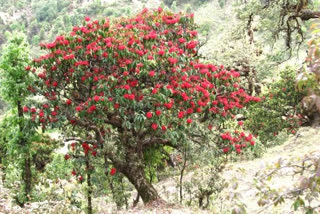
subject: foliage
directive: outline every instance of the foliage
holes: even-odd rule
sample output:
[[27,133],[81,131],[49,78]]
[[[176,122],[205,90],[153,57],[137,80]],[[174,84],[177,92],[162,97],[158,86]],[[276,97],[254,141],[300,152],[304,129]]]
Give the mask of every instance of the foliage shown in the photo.
[[23,34],[16,33],[7,35],[10,39],[7,44],[3,49],[1,58],[0,62],[1,76],[1,97],[6,101],[14,106],[19,102],[23,102],[30,93],[27,89],[28,85],[32,84],[31,81],[32,81],[31,76],[27,73],[25,69],[30,62],[29,49],[28,45]]
[[266,41],[271,39],[276,40],[282,37],[285,41],[284,46],[290,49],[302,45],[306,36],[306,26],[308,20],[317,18],[316,9],[315,1],[295,0],[294,1],[282,0],[278,1],[272,0],[261,1],[257,0],[253,0],[244,3],[237,7],[237,14],[240,20],[241,18],[246,24],[246,29],[252,40],[258,35],[263,32],[263,36]]
[[[23,105],[26,101],[30,93],[26,86],[32,84],[32,77],[25,71],[29,68],[26,66],[30,61],[28,50],[28,44],[26,43],[24,35],[20,34],[12,35],[8,43],[4,48],[0,61],[1,87],[0,89],[2,98],[11,104],[12,109],[6,121],[7,123],[2,125],[1,131],[3,136],[0,143],[2,152],[4,154],[8,153],[11,160],[14,160],[12,165],[18,166],[21,180],[21,185],[19,185],[20,190],[16,194],[16,200],[18,204],[22,206],[29,199],[32,186],[32,175],[30,151],[30,136],[33,136],[35,127],[31,121],[25,119],[23,115],[24,110]],[[7,162],[6,167],[11,163],[12,162]],[[14,158],[19,157],[18,160]]]
[[[31,172],[33,176],[30,179],[31,184],[33,185],[39,182],[39,178],[36,175],[43,171],[45,166],[51,161],[51,154],[57,146],[57,141],[55,141],[46,135],[38,134],[31,130],[27,131],[28,124],[23,131],[23,137],[19,129],[19,120],[16,115],[16,111],[12,110],[5,115],[0,124],[0,132],[1,136],[0,145],[0,158],[3,172],[2,179],[11,190],[18,203],[22,203],[26,200],[33,200],[35,196],[38,200],[38,193],[32,192],[29,193],[28,199],[25,198],[24,191],[24,178],[21,178],[21,173],[23,176],[25,165],[25,159],[29,159],[31,162]],[[21,145],[21,136],[28,140],[27,141],[26,145]]]
[[300,103],[304,93],[297,90],[296,85],[296,71],[292,68],[289,67],[281,71],[280,75],[280,79],[275,81],[271,84],[269,86],[261,96],[263,101],[250,106],[247,111],[245,117],[248,118],[245,122],[245,127],[251,131],[256,135],[258,135],[262,143],[268,146],[274,141],[276,136],[283,130],[289,133],[295,133],[297,128],[302,124],[304,118],[302,115],[302,111]]
[[[113,4],[103,3],[100,1],[93,1],[77,3],[76,1],[62,0],[51,0],[47,1],[41,0],[27,0],[25,1],[18,1],[19,5],[16,1],[7,1],[0,4],[0,10],[2,15],[0,18],[0,29],[1,35],[5,35],[6,32],[23,31],[28,35],[28,40],[31,45],[31,53],[36,56],[40,56],[37,49],[39,42],[52,40],[56,34],[67,31],[70,31],[73,25],[79,25],[86,14],[87,15],[99,17],[107,16],[116,17],[127,14],[127,15],[131,14],[130,7],[126,6],[122,6],[121,2],[118,4]],[[0,36],[0,45],[6,42],[6,38]],[[111,11],[111,13],[106,13],[105,11]],[[43,36],[45,31],[46,37]]]
[[204,209],[208,209],[212,201],[213,197],[219,194],[226,185],[225,180],[221,176],[221,175],[226,163],[224,159],[213,159],[214,162],[202,169],[198,169],[195,173],[193,177],[190,182],[186,182],[182,185],[184,185],[187,196],[187,203],[189,207],[193,203],[197,203],[198,207]]
[[[308,214],[316,213],[320,206],[319,201],[317,200],[320,193],[320,160],[318,156],[311,154],[301,160],[300,164],[294,164],[290,162],[287,162],[281,159],[278,160],[273,168],[260,173],[255,179],[256,187],[259,191],[257,195],[259,196],[258,205],[262,207],[260,211],[266,209],[270,206],[276,206],[282,203],[285,203],[287,199],[293,200],[292,208],[294,211],[301,210]],[[287,190],[285,192],[270,185],[274,176],[282,172],[284,170],[291,172],[292,177],[300,177],[293,186]]]
[[298,81],[298,90],[306,90],[307,92],[306,96],[302,99],[303,106],[305,113],[308,117],[312,124],[312,125],[316,126],[320,124],[320,78],[319,59],[320,55],[319,54],[319,23],[317,22],[312,25],[312,39],[308,42],[309,48],[308,57],[306,58],[307,66],[299,76]]

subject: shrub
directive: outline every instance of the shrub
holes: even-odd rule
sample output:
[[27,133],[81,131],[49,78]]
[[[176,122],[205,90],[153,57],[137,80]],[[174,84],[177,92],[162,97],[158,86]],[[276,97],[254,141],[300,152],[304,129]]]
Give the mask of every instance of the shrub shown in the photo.
[[282,131],[289,133],[295,133],[297,129],[302,123],[303,119],[300,102],[303,96],[303,92],[298,91],[296,87],[296,71],[293,69],[288,67],[280,72],[280,79],[272,83],[261,96],[262,102],[250,106],[246,115],[245,127],[256,135],[258,135],[261,141],[265,145],[270,145],[272,140]]

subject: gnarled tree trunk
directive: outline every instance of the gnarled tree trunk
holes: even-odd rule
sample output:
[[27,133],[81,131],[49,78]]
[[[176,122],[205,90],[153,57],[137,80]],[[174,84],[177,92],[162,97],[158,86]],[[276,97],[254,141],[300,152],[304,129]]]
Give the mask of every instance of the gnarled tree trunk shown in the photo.
[[153,186],[148,180],[145,175],[144,168],[141,166],[137,165],[134,163],[128,163],[126,167],[122,169],[121,170],[121,171],[135,187],[139,194],[145,204],[156,200],[160,198],[156,190]]
[[143,150],[138,143],[129,143],[128,138],[124,135],[123,139],[121,139],[122,142],[126,142],[123,151],[125,155],[123,160],[119,159],[117,160],[113,160],[113,163],[118,170],[119,171],[124,174],[124,175],[134,186],[144,203],[145,204],[150,203],[159,199],[160,197],[157,192],[157,191],[150,182],[147,178],[144,168],[145,164],[142,162],[144,161]]

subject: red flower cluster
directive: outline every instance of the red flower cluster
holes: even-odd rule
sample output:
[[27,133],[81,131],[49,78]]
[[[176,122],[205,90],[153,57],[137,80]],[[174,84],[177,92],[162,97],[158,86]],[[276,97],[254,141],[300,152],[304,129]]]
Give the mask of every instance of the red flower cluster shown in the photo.
[[241,153],[242,149],[247,147],[248,145],[253,146],[255,145],[255,140],[254,142],[252,134],[247,135],[243,132],[236,131],[232,134],[229,132],[224,133],[220,135],[221,138],[224,143],[223,145],[226,146],[222,149],[224,153],[228,153],[232,148],[238,153]]

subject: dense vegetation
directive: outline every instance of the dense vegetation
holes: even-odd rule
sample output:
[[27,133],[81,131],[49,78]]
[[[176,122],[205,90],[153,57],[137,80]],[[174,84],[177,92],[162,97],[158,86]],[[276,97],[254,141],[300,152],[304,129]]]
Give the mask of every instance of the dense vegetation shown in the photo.
[[[0,78],[2,118],[0,124],[0,162],[3,185],[9,188],[16,204],[23,207],[30,202],[53,201],[60,205],[49,208],[44,212],[80,212],[95,213],[94,201],[101,197],[113,202],[118,210],[138,205],[140,197],[145,204],[165,204],[166,198],[153,186],[167,177],[178,177],[177,186],[179,190],[175,202],[203,209],[215,209],[215,201],[223,189],[228,185],[221,176],[227,164],[240,159],[253,159],[259,157],[271,147],[282,143],[291,135],[296,135],[301,126],[318,127],[320,122],[319,52],[319,1],[289,0],[245,1],[238,0],[200,1],[185,0],[169,1],[105,1],[101,0],[47,1],[22,0],[18,1],[0,1]],[[308,174],[300,188],[282,194],[279,190],[264,190],[264,179],[270,179],[277,170],[270,172],[270,176],[257,178],[257,187],[261,191],[258,206],[267,207],[284,202],[286,197],[294,198],[293,207],[311,213],[319,208],[317,203],[306,203],[310,198],[315,200],[320,188],[319,157],[305,158],[299,172]],[[235,206],[222,212],[244,213],[246,205],[240,203],[236,195],[232,195]],[[190,182],[185,181],[186,173],[200,168],[201,176],[195,175]],[[282,167],[295,167],[290,164]]]

